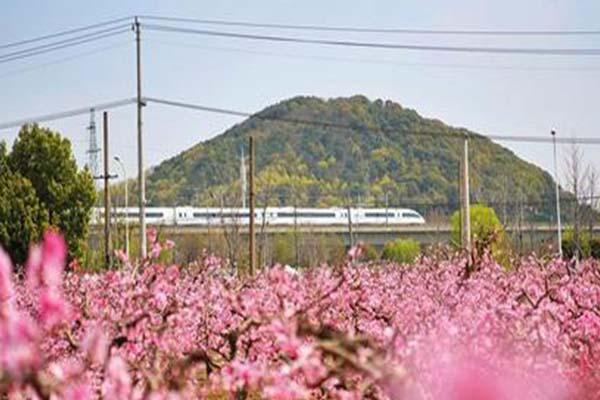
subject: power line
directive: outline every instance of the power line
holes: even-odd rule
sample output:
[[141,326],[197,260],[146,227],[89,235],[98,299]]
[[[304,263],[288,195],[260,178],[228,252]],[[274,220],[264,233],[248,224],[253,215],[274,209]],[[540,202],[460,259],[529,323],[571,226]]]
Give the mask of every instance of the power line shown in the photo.
[[17,127],[30,123],[35,123],[44,122],[67,118],[84,114],[89,114],[90,109],[101,110],[113,109],[136,103],[136,99],[132,98],[129,98],[111,102],[95,104],[75,109],[37,116],[1,123],[0,124],[0,130]]
[[244,117],[255,117],[261,119],[268,119],[257,114],[253,114],[248,112],[239,111],[228,109],[205,106],[191,103],[186,103],[178,101],[172,101],[164,99],[155,98],[149,97],[145,97],[145,101],[160,104],[184,108],[192,109],[196,110],[229,115]]
[[221,26],[291,30],[330,32],[378,33],[391,34],[415,34],[438,35],[459,35],[492,36],[575,36],[600,35],[600,30],[459,30],[443,29],[439,30],[433,29],[384,28],[351,27],[345,26],[302,25],[294,24],[266,23],[260,23],[244,21],[233,21],[213,19],[202,19],[162,16],[150,15],[140,15],[141,19],[199,24]]
[[[402,199],[402,196],[389,197],[388,205],[392,208],[399,207],[427,209],[436,208],[450,208],[457,207],[461,204],[459,199],[440,202],[414,201]],[[516,200],[506,201],[486,201],[482,199],[474,200],[472,204],[479,204],[495,208],[507,207],[507,209],[513,209],[519,207],[527,208],[531,209],[536,207],[541,208],[548,205],[555,205],[555,200],[550,198],[546,199],[542,198],[538,200],[514,201]],[[596,195],[593,199],[587,198],[577,198],[573,197],[561,199],[561,204],[565,204],[580,203],[581,206],[591,206],[587,202],[591,200],[597,200]],[[277,193],[278,188],[275,188],[273,195],[284,203],[295,196],[289,194],[285,189],[279,189],[280,193]],[[331,191],[314,195],[315,199],[321,197],[347,195],[346,191],[342,190],[336,191],[336,190]],[[372,206],[383,203],[384,199],[370,198],[371,201],[361,202],[360,204],[368,205]],[[368,190],[361,192],[366,194],[368,199]],[[259,204],[263,200],[259,197]],[[356,204],[353,200],[351,203]],[[356,190],[355,194],[359,194]],[[350,196],[351,198],[356,196]]]
[[404,44],[373,42],[365,42],[342,40],[314,39],[308,38],[266,35],[260,35],[221,31],[193,29],[162,25],[150,24],[144,24],[145,29],[157,31],[175,33],[192,34],[208,36],[282,43],[311,44],[318,45],[337,46],[357,48],[372,48],[394,50],[427,51],[440,52],[467,53],[500,54],[540,55],[569,56],[596,56],[600,55],[600,48],[526,48],[492,47],[451,46],[429,45]]
[[93,36],[85,35],[87,37],[80,40],[76,39],[67,41],[62,44],[58,44],[58,43],[50,45],[40,46],[41,48],[35,50],[33,49],[26,50],[19,52],[0,56],[0,64],[8,62],[22,59],[53,51],[62,49],[95,41],[109,37],[121,34],[130,30],[129,28],[121,28],[117,30],[112,30],[106,33]]
[[563,71],[586,72],[596,72],[600,71],[600,66],[596,67],[592,66],[552,67],[528,66],[506,65],[496,65],[470,64],[456,63],[396,62],[392,60],[356,58],[344,58],[340,57],[308,55],[246,49],[233,47],[209,46],[203,46],[191,43],[182,43],[159,40],[150,40],[150,43],[164,45],[187,48],[194,48],[202,50],[210,51],[238,53],[296,59],[366,64],[384,65],[402,67],[422,67],[445,68],[467,69],[500,70],[533,71]]
[[58,37],[70,35],[81,32],[105,26],[111,25],[128,20],[131,20],[132,17],[123,17],[103,22],[72,29],[55,33],[45,35],[29,39],[23,40],[16,42],[4,44],[0,45],[0,49],[3,49],[21,46]]
[[[508,142],[515,142],[538,143],[551,143],[553,139],[542,136],[522,136],[500,135],[483,135],[484,137],[492,140]],[[575,144],[596,145],[600,144],[600,138],[585,137],[577,138],[566,138],[557,138],[556,141],[557,143],[566,144]]]
[[[352,125],[306,119],[278,117],[266,115],[263,113],[252,113],[236,110],[213,107],[190,103],[150,97],[146,97],[144,101],[170,106],[220,114],[257,119],[261,120],[315,126],[326,129],[334,129],[350,131],[393,133],[400,131],[397,129],[371,128],[356,127]],[[532,136],[519,136],[485,135],[475,134],[463,129],[456,128],[454,132],[415,131],[403,132],[409,135],[435,137],[441,136],[462,139],[466,135],[474,139],[487,139],[499,141],[519,142],[552,143],[552,137]],[[557,143],[599,145],[600,143],[600,138],[556,138]]]
[[[240,117],[253,118],[268,121],[315,126],[326,129],[333,129],[351,131],[393,133],[400,131],[398,129],[368,128],[330,122],[306,119],[278,117],[229,109],[213,107],[190,103],[150,97],[144,97],[145,102],[153,103],[176,107]],[[136,102],[135,98],[130,98],[107,103],[101,103],[80,108],[55,113],[36,116],[8,122],[0,123],[0,129],[6,129],[21,126],[28,123],[51,121],[89,113],[89,109],[104,110],[125,106]],[[492,135],[482,135],[469,132],[461,128],[456,128],[455,132],[411,131],[403,133],[415,136],[462,138],[466,135],[475,139],[487,139],[500,141],[546,143],[551,143],[553,139],[540,136],[514,136]],[[557,138],[557,143],[568,144],[581,144],[596,145],[600,144],[600,138]]]
[[9,58],[20,55],[60,45],[83,39],[92,37],[106,33],[112,32],[121,29],[123,29],[124,25],[117,26],[83,34],[78,36],[40,45],[16,51],[9,53],[0,54],[0,58]]
[[44,63],[24,68],[11,70],[4,73],[0,74],[0,79],[10,76],[17,75],[26,72],[34,70],[41,69],[53,65],[60,64],[76,59],[82,58],[91,55],[122,47],[130,43],[129,40],[128,42],[118,43],[112,45],[100,47],[89,51],[77,53],[70,56],[58,59]]

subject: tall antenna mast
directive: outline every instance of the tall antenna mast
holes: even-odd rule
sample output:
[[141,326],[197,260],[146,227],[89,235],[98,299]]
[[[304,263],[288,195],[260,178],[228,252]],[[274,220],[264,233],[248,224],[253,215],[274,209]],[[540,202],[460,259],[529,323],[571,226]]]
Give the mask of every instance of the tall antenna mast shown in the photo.
[[243,146],[241,146],[240,174],[241,190],[241,200],[242,208],[246,208],[247,194],[247,176],[245,160]]
[[95,111],[92,107],[90,110],[90,120],[89,125],[87,129],[89,133],[89,147],[87,151],[88,157],[88,163],[87,165],[91,173],[94,178],[100,176],[99,165],[99,153],[101,149],[98,147],[96,133],[95,115]]

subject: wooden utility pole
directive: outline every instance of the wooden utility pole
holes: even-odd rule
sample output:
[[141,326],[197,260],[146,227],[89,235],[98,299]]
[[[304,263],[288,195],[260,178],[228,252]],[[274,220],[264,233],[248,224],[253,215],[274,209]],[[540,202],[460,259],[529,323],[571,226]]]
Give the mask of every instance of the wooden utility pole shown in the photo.
[[109,172],[109,157],[108,134],[108,114],[105,110],[103,113],[103,144],[104,172],[103,176],[104,184],[104,242],[105,264],[106,268],[110,268],[111,261],[110,248],[110,218],[111,214],[110,207],[109,182],[110,177]]
[[142,97],[141,74],[141,57],[140,24],[137,17],[135,17],[134,27],[136,46],[136,65],[137,87],[137,139],[138,161],[138,175],[139,197],[138,202],[139,206],[140,242],[140,256],[143,260],[147,254],[146,231],[145,208],[145,185],[144,162],[143,146],[142,123],[142,109],[143,105]]
[[464,249],[469,253],[471,252],[471,240],[470,217],[469,175],[469,157],[468,138],[465,134],[464,142],[463,155],[462,175],[461,206],[461,242]]
[[248,172],[249,194],[249,272],[250,276],[253,276],[255,271],[256,253],[255,238],[255,190],[254,184],[255,164],[255,147],[254,138],[251,134],[249,138],[249,165]]

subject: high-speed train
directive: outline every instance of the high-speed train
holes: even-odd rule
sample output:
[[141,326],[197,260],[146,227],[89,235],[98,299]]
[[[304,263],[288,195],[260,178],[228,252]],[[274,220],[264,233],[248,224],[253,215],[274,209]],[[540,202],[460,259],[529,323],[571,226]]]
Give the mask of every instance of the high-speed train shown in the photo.
[[[293,226],[298,225],[344,225],[353,224],[376,225],[419,225],[425,223],[425,219],[416,211],[411,209],[395,208],[307,208],[282,207],[255,208],[255,224],[262,224],[265,217],[267,225]],[[145,209],[146,224],[154,225],[197,225],[202,226],[211,225],[249,225],[249,208],[224,208],[166,207],[150,207]],[[139,220],[139,210],[136,206],[128,208],[113,208],[110,216],[118,221],[127,221],[135,223]],[[92,224],[100,224],[104,221],[104,208],[94,208],[92,215]]]

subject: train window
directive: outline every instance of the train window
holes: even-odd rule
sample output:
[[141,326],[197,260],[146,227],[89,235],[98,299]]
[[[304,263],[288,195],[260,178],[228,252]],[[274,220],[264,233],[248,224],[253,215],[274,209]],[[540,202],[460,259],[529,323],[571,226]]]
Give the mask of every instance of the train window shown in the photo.
[[249,213],[235,213],[225,212],[221,213],[207,212],[194,212],[193,215],[194,218],[247,218],[249,217]]
[[422,217],[418,214],[414,212],[403,212],[402,215],[402,217],[407,218],[420,218]]
[[194,212],[193,215],[194,218],[215,218],[219,216],[220,215],[216,213],[202,212]]
[[366,212],[365,215],[365,217],[384,218],[389,217],[393,217],[394,215],[393,213],[387,212],[389,213],[381,212]]
[[295,218],[293,217],[300,218],[333,218],[335,217],[335,213],[328,213],[306,212],[300,212],[296,213],[290,212],[292,213],[286,212],[281,212],[276,215],[280,218]]
[[[111,212],[110,214],[112,218],[121,218],[126,217],[130,218],[134,217],[138,217],[139,215],[138,213],[134,212],[125,213],[120,211],[116,211],[118,212]],[[104,212],[99,212],[98,215],[99,218],[104,218]]]
[[164,214],[161,212],[148,212],[144,215],[148,218],[162,218]]
[[[126,213],[122,211],[117,211],[116,215],[119,217],[138,217],[139,214],[136,212],[130,212]],[[110,215],[115,216],[115,214],[113,211]],[[104,214],[102,213],[99,215],[103,216]]]

